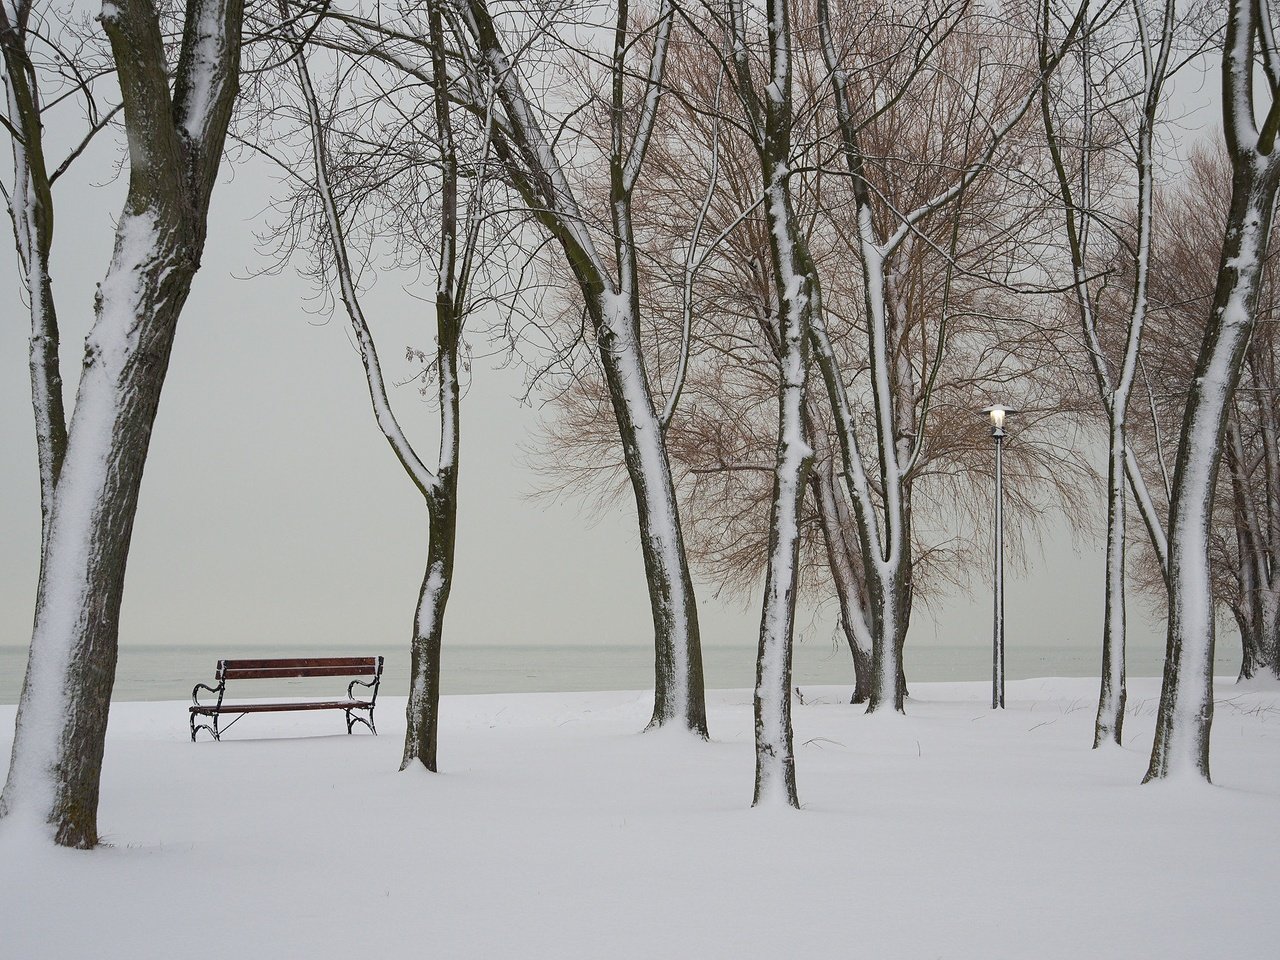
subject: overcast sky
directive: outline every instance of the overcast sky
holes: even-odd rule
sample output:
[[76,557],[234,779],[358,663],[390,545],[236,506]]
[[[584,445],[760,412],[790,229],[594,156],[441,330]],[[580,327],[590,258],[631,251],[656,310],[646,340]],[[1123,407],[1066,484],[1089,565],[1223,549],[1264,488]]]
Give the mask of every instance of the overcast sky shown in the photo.
[[[151,447],[130,560],[121,628],[123,644],[406,645],[425,556],[426,521],[422,503],[372,422],[362,369],[342,315],[324,323],[308,310],[309,284],[291,272],[247,279],[263,266],[253,239],[272,183],[263,168],[240,168],[224,176],[215,194],[207,250],[181,322]],[[585,513],[571,494],[555,504],[528,500],[537,482],[525,463],[543,411],[517,404],[523,373],[478,365],[463,407],[461,489],[456,580],[446,623],[446,643],[651,643],[652,632],[631,503],[598,517]],[[28,315],[20,302],[12,249],[7,238],[0,259],[0,288],[7,308],[0,338],[0,645],[28,643],[37,569],[39,509],[27,362]],[[105,271],[123,185],[101,186],[115,147],[105,142],[81,159],[79,173],[58,184],[54,271],[69,406],[72,401],[95,285]],[[1101,622],[1102,546],[1096,536],[1077,542],[1059,529],[1025,571],[1009,570],[1008,644],[1098,646]],[[367,310],[389,375],[402,379],[412,372],[402,357],[405,345],[430,347],[433,324],[427,308],[388,277],[367,294]],[[917,608],[909,644],[987,644],[991,621],[989,578],[983,571],[971,591],[940,598],[932,610]],[[757,601],[714,597],[711,586],[700,585],[703,643],[755,645],[758,623]],[[434,412],[409,385],[394,395],[403,425],[432,459]],[[1163,646],[1163,626],[1152,622],[1140,600],[1131,605],[1131,643],[1150,648]],[[828,643],[833,627],[834,605],[800,612],[808,642]]]

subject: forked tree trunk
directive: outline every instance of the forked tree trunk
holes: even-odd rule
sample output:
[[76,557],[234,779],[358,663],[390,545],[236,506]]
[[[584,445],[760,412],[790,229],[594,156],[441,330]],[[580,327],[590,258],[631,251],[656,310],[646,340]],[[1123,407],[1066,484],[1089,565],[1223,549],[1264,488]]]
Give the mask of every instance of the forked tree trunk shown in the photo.
[[[435,133],[440,155],[439,225],[437,266],[435,367],[440,424],[440,440],[436,471],[427,468],[401,428],[391,404],[372,333],[364,315],[349,254],[344,225],[331,176],[326,123],[308,69],[305,47],[287,26],[285,30],[296,47],[293,62],[309,118],[315,180],[342,301],[350,320],[363,365],[375,422],[425,503],[429,520],[427,565],[416,606],[411,643],[410,685],[406,705],[406,726],[401,771],[417,762],[431,772],[437,772],[442,645],[445,613],[453,582],[456,535],[460,428],[459,349],[467,308],[476,232],[465,228],[459,213],[459,161],[451,109],[451,81],[448,73],[442,0],[429,0],[428,9]],[[281,18],[287,21],[288,11],[281,0]]]
[[158,18],[149,0],[120,0],[104,6],[100,19],[111,42],[120,80],[129,144],[129,191],[117,229],[112,264],[100,286],[64,460],[52,499],[27,673],[18,709],[11,766],[0,804],[0,816],[26,817],[49,825],[58,844],[86,848],[96,845],[98,794],[109,704],[116,663],[119,615],[127,560],[144,466],[177,324],[204,247],[208,206],[237,87],[242,13],[239,0],[193,0],[186,12],[183,40],[172,94]]
[[126,565],[146,455],[178,319],[198,260],[198,246],[180,217],[153,207],[126,213],[121,220],[112,267],[100,288],[95,326],[86,343],[85,362],[66,457],[54,497],[46,555],[39,586],[31,651],[13,748],[13,763],[4,796],[4,813],[13,814],[26,806],[56,826],[56,841],[61,845],[88,848],[97,844],[96,813],[106,725],[116,662],[119,615]]

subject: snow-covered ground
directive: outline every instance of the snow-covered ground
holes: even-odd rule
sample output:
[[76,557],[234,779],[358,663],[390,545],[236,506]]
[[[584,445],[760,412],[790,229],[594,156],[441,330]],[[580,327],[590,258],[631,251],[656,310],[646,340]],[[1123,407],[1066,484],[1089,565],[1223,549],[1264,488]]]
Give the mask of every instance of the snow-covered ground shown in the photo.
[[[794,714],[801,811],[748,809],[752,791],[751,699],[748,691],[716,691],[709,702],[710,744],[665,732],[641,735],[652,697],[641,693],[531,694],[445,697],[441,735],[442,775],[398,774],[404,699],[379,701],[380,737],[344,735],[341,714],[249,715],[220,742],[189,743],[184,703],[130,702],[113,707],[99,824],[110,847],[90,853],[52,850],[0,825],[0,958],[16,960],[234,955],[246,958],[358,955],[373,958],[810,958],[1271,958],[1280,943],[1280,691],[1220,683],[1213,735],[1214,788],[1185,783],[1143,787],[1159,682],[1132,680],[1125,750],[1089,750],[1097,681],[1053,679],[1009,683],[1007,712],[994,715],[985,683],[915,683],[907,717],[869,718],[841,701],[836,688],[806,688]],[[14,707],[0,707],[0,756],[8,757]]]

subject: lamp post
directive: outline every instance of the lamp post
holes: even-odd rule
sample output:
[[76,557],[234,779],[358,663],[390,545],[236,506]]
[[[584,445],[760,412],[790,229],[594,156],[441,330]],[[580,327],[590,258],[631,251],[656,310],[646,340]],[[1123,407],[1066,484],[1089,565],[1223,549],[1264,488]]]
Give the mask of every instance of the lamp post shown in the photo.
[[982,413],[989,415],[995,447],[994,567],[993,662],[992,687],[992,709],[1005,709],[1004,606],[1003,523],[1003,503],[1002,449],[1005,436],[1004,425],[1005,418],[1016,411],[998,404],[983,408]]

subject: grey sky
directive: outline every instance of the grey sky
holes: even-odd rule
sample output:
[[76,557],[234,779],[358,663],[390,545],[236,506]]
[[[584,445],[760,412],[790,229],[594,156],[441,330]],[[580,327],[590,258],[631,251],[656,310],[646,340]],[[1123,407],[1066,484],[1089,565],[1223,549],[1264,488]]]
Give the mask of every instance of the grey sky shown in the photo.
[[[215,193],[208,246],[180,327],[148,463],[130,562],[121,629],[124,644],[212,643],[406,645],[425,554],[425,516],[419,499],[373,424],[361,367],[341,315],[323,326],[306,308],[311,287],[292,273],[242,280],[261,266],[252,235],[271,185],[263,169],[238,168]],[[649,643],[651,628],[631,505],[625,502],[599,519],[584,514],[571,496],[553,505],[526,499],[535,482],[520,448],[535,442],[540,412],[517,404],[521,373],[489,370],[479,364],[464,404],[457,579],[448,614],[446,643]],[[8,308],[0,339],[0,645],[27,644],[36,579],[39,508],[26,356],[29,318],[20,302],[12,249],[7,239],[0,260],[0,290]],[[54,277],[63,333],[63,364],[71,403],[95,285],[105,271],[122,185],[91,189],[115,149],[104,143],[80,161],[79,176],[58,185]],[[1101,624],[1102,545],[1093,538],[1077,545],[1060,529],[1025,573],[1009,571],[1008,644],[1096,646]],[[367,309],[389,376],[408,376],[404,346],[431,344],[428,307],[404,294],[395,278],[385,278],[367,295]],[[953,595],[918,613],[909,642],[922,645],[990,642],[990,594],[986,575],[979,575],[972,595]],[[704,643],[754,645],[759,620],[756,601],[721,600],[704,584],[699,591]],[[394,396],[405,429],[433,456],[432,409],[408,385]],[[1132,604],[1132,644],[1160,647],[1164,628],[1150,621],[1140,601]],[[827,644],[833,627],[833,605],[798,618],[810,642]]]

